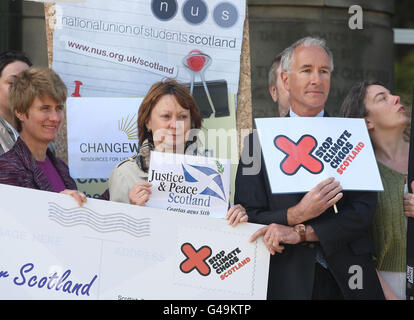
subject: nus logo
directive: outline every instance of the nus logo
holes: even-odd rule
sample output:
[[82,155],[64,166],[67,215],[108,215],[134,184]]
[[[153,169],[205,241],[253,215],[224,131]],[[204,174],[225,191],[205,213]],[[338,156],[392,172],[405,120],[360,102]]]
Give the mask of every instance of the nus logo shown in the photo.
[[[208,16],[209,12],[211,12],[212,19],[220,28],[230,28],[238,22],[239,15],[237,6],[227,1],[224,1],[218,4],[211,10],[208,5],[210,4],[205,0],[186,0],[182,3],[181,14],[185,21],[193,25],[198,25],[204,22]],[[169,21],[175,17],[179,10],[179,6],[177,0],[151,0],[151,10],[153,15],[158,19],[162,21]]]
[[286,156],[279,165],[283,173],[287,175],[294,175],[302,167],[308,171],[313,174],[317,174],[321,172],[324,167],[322,162],[316,158],[311,154],[315,149],[317,145],[317,141],[313,136],[309,135],[303,135],[296,143],[289,138],[283,135],[279,135],[275,137],[274,141],[275,147],[287,155]]

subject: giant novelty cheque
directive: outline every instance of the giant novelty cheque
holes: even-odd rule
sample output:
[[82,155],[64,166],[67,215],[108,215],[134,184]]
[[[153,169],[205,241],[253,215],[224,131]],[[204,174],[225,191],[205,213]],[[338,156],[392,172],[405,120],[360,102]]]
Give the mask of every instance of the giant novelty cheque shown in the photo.
[[248,223],[233,228],[223,219],[214,219],[150,208],[94,199],[88,199],[84,207],[79,207],[73,199],[67,195],[0,184],[0,194],[6,195],[0,203],[2,222],[0,226],[0,299],[266,299],[269,255],[262,241],[248,242],[249,236],[262,226]]
[[383,188],[374,153],[364,119],[352,119],[323,117],[317,118],[294,117],[290,118],[263,118],[255,119],[272,193],[288,193],[307,192],[320,182],[331,177],[340,182],[343,190],[357,190],[382,191]]

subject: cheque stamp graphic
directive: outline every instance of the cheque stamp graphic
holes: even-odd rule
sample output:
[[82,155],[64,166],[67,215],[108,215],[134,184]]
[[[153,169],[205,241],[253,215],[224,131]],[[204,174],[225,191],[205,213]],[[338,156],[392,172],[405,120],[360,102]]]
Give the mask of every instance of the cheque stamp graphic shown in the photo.
[[[256,265],[258,249],[256,244],[252,244],[247,241],[246,237],[232,230],[214,230],[210,228],[192,226],[194,227],[187,227],[179,228],[177,240],[174,279],[174,284],[180,287],[192,290],[206,290],[220,294],[236,294],[246,297],[250,297],[255,294],[257,277],[256,270]],[[230,240],[225,243],[221,239],[228,236]]]

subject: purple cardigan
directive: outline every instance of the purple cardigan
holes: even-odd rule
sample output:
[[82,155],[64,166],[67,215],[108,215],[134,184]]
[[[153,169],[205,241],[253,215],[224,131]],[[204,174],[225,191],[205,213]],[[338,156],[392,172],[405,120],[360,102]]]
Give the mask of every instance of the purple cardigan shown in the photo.
[[[7,152],[0,156],[0,183],[5,184],[29,188],[53,192],[55,192],[35,160],[26,144],[19,137],[13,147]],[[54,155],[48,148],[47,150],[47,155],[61,177],[67,189],[77,190],[76,182],[70,177],[69,169],[65,163]]]

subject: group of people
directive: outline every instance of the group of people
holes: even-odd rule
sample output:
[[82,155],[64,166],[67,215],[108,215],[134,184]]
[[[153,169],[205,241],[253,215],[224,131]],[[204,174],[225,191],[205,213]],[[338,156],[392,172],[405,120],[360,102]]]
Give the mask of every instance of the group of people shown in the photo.
[[[320,182],[307,193],[293,194],[272,194],[263,157],[252,150],[260,145],[256,132],[246,137],[236,176],[234,205],[229,208],[226,218],[233,227],[244,221],[265,225],[251,236],[250,241],[262,240],[271,254],[267,295],[269,299],[405,299],[406,235],[406,217],[414,217],[414,195],[407,192],[407,180],[409,143],[404,140],[403,133],[409,121],[398,97],[393,95],[379,82],[364,81],[352,87],[341,107],[340,116],[364,118],[372,141],[385,192],[343,191],[340,183],[332,178]],[[10,51],[0,55],[0,183],[66,194],[74,198],[81,206],[86,200],[85,195],[78,190],[66,164],[55,155],[53,144],[63,120],[67,89],[60,77],[52,69],[32,67],[30,60],[19,52]],[[147,182],[151,150],[198,155],[197,135],[191,134],[191,130],[202,128],[202,119],[194,99],[187,88],[175,80],[168,79],[153,84],[141,104],[138,113],[138,153],[114,167],[109,179],[109,188],[101,195],[101,199],[144,206],[151,195],[151,184]],[[307,37],[297,41],[276,57],[269,71],[269,91],[273,100],[278,103],[280,117],[329,117],[324,105],[329,95],[331,75],[334,67],[332,54],[323,39]],[[353,265],[362,269],[362,285],[355,288],[349,285]],[[260,165],[257,172],[245,174],[253,163],[244,163],[243,159],[251,159],[252,154]],[[334,214],[334,205],[338,208],[341,214]]]
[[[54,141],[62,124],[67,93],[67,88],[58,74],[49,68],[32,67],[31,61],[22,52],[8,51],[0,55],[0,183],[11,185],[67,194],[73,197],[81,206],[86,200],[85,194],[77,190],[76,182],[70,177],[68,166],[55,155]],[[155,83],[149,90],[139,109],[138,122],[139,150],[137,154],[116,166],[110,176],[108,189],[101,195],[100,199],[140,205],[145,205],[149,198],[151,185],[147,183],[150,151],[197,154],[197,136],[187,140],[190,130],[201,128],[202,119],[194,99],[184,85],[171,79]],[[240,205],[234,205],[229,210],[230,215],[235,214],[242,215],[246,210]]]

